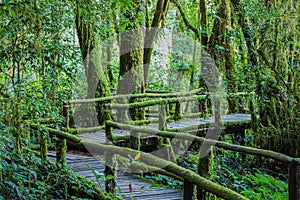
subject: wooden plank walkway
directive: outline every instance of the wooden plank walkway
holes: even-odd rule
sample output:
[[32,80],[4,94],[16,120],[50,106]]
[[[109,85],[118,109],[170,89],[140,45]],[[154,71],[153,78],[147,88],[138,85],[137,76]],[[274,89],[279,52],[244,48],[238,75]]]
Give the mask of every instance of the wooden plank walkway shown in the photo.
[[[189,119],[168,123],[167,126],[169,128],[181,128],[195,125],[199,125],[209,123],[214,123],[214,117],[210,117],[208,118],[199,120],[193,119]],[[98,143],[102,143],[104,144],[106,140],[104,130],[95,133],[91,133],[79,134],[79,137],[84,140],[93,141]],[[252,115],[248,114],[229,114],[231,115],[226,115],[221,117],[223,122],[230,122],[241,121],[250,120]],[[130,135],[129,131],[120,130],[114,129],[113,134],[117,136],[121,136]],[[150,124],[146,126],[154,129],[158,129],[158,124]]]
[[[120,196],[124,199],[149,200],[159,199],[170,200],[183,200],[183,194],[179,191],[174,189],[153,187],[151,182],[144,179],[139,178],[131,174],[125,173],[118,170],[117,177],[117,186],[120,190],[117,195]],[[87,154],[78,154],[74,152],[67,152],[67,164],[72,168],[75,173],[82,175],[91,180],[97,181],[100,187],[104,190],[105,188],[104,184],[104,180],[100,179],[96,180],[96,178],[93,173],[88,167],[89,164],[94,170],[104,174],[104,166],[102,161],[97,159],[91,155]],[[49,153],[49,158],[54,161],[55,158],[55,152],[51,151]],[[129,184],[131,184],[132,192],[129,191]]]
[[[130,174],[118,171],[117,181],[117,185],[122,193],[118,193],[125,199],[129,199],[152,200],[156,199],[173,200],[180,200],[184,198],[181,192],[173,189],[151,187],[151,183],[148,181],[137,177]],[[104,158],[96,158],[90,155],[85,155],[68,152],[67,155],[67,164],[71,166],[74,172],[84,176],[91,180],[96,180],[96,179],[92,171],[88,168],[87,164],[89,165],[99,172],[103,174],[105,168],[102,161],[100,160]],[[184,120],[176,122],[168,123],[167,126],[169,128],[178,128],[214,122],[214,118],[212,117],[206,119],[200,120]],[[92,141],[100,143],[105,143],[105,135],[104,131],[99,131],[101,132],[84,134],[79,135],[80,139]],[[222,117],[223,122],[234,121],[242,121],[251,119],[251,115],[247,114],[233,114],[229,115],[223,116]],[[120,130],[114,130],[112,134],[119,135],[127,135],[130,133],[128,131]],[[101,188],[104,189],[104,180],[97,180]],[[151,124],[147,126],[153,128],[159,128],[155,125]],[[129,183],[132,187],[132,192],[129,191]],[[50,156],[55,154],[50,152]]]

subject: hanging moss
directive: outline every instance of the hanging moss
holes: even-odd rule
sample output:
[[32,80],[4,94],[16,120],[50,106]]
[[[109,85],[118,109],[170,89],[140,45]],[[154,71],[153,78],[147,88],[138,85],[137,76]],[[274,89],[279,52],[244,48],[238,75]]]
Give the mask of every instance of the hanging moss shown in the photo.
[[30,129],[30,122],[26,122],[26,120],[23,125],[23,128],[21,129],[23,129],[25,133],[25,137],[23,137],[29,141],[31,136],[30,135],[31,130]]

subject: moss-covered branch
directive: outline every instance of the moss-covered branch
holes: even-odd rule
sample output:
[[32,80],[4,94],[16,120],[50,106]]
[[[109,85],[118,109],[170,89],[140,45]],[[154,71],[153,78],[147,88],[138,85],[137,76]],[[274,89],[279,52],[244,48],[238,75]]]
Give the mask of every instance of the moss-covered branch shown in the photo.
[[69,104],[74,104],[87,103],[102,102],[127,98],[161,98],[180,97],[194,95],[199,93],[200,91],[201,90],[198,89],[194,90],[186,92],[167,93],[151,93],[133,94],[121,94],[113,96],[97,98],[88,99],[84,99],[70,100],[66,102]]
[[191,24],[190,23],[187,18],[182,8],[181,7],[179,2],[176,1],[178,0],[171,0],[172,3],[175,4],[175,5],[179,11],[183,20],[183,21],[187,28],[193,31],[199,41],[200,39],[201,41],[200,36],[201,36],[197,28],[195,27]]

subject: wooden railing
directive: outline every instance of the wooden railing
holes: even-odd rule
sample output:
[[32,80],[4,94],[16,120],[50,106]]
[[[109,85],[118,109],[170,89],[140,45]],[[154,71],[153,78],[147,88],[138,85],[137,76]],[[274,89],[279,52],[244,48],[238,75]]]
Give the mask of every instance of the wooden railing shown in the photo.
[[[155,105],[159,105],[159,117],[157,120],[159,123],[159,130],[138,127],[131,124],[123,124],[114,122],[107,118],[104,126],[85,128],[81,130],[88,131],[96,131],[105,129],[107,141],[113,141],[121,138],[113,135],[111,129],[116,128],[130,131],[132,141],[141,138],[135,136],[142,134],[154,134],[158,137],[170,139],[175,137],[190,141],[196,141],[200,143],[207,141],[213,143],[216,147],[237,152],[265,157],[288,164],[289,168],[289,200],[295,200],[300,199],[300,160],[278,153],[272,151],[259,149],[238,145],[231,144],[219,141],[209,140],[196,135],[188,134],[192,131],[198,130],[199,126],[171,130],[166,128],[166,122],[170,117],[166,111],[166,106],[170,104],[177,104],[178,108],[182,102],[207,100],[210,95],[199,95],[198,91],[170,94],[166,93],[160,94],[151,94],[123,95],[93,99],[81,100],[73,100],[65,102],[63,106],[63,114],[65,122],[65,126],[63,130],[57,130],[43,125],[30,122],[29,126],[33,129],[39,130],[40,146],[39,151],[42,158],[46,159],[48,149],[47,140],[48,134],[54,135],[59,138],[56,145],[57,155],[57,163],[64,165],[66,164],[66,140],[82,145],[89,142],[80,139],[71,133],[81,128],[74,129],[69,127],[70,115],[70,106],[73,104],[104,102],[103,106],[108,113],[108,109],[125,109],[147,107]],[[189,190],[195,184],[214,194],[221,196],[226,199],[230,199],[230,192],[226,189],[221,187],[220,191],[214,190],[205,186],[205,180],[197,174],[192,174],[200,179],[194,180],[184,177],[181,173],[174,171],[171,176],[182,178],[185,183],[184,200],[192,199]],[[132,98],[145,98],[144,102],[127,104],[105,103],[106,101],[125,97]],[[116,151],[120,153],[120,147],[104,144],[94,144],[96,148],[106,149]],[[115,192],[115,179],[107,179],[106,186],[106,191]],[[106,176],[116,176],[116,170],[107,165],[106,172]],[[215,107],[215,122],[221,121],[221,115],[218,113],[220,108]],[[130,150],[133,154],[140,153],[146,157],[156,159],[140,151],[134,150]],[[245,97],[253,94],[239,93],[230,95]],[[232,199],[246,199],[234,193],[233,193]],[[106,157],[113,163],[115,160],[111,155]],[[256,117],[254,111],[250,110],[252,117]],[[177,111],[175,115],[179,116],[181,112]],[[220,186],[212,184],[215,188]],[[172,169],[177,168],[172,164]],[[162,170],[162,173],[169,174]],[[158,160],[161,162],[168,162],[166,161]],[[135,124],[140,124],[140,121]],[[177,116],[172,117],[176,119]],[[122,155],[126,157],[128,155]]]
[[[63,104],[64,116],[66,119],[66,123],[69,123],[69,108],[73,105],[79,104],[100,103],[104,107],[110,109],[120,109],[127,110],[137,108],[142,108],[160,105],[160,106],[164,105],[165,107],[167,120],[172,119],[178,120],[184,117],[207,117],[207,115],[215,115],[215,122],[221,121],[221,111],[226,112],[220,107],[221,103],[217,98],[211,99],[211,95],[209,93],[205,94],[199,94],[200,90],[193,90],[188,92],[166,93],[154,93],[132,94],[118,95],[106,97],[89,99],[81,99],[65,101]],[[198,112],[192,112],[182,113],[182,104],[186,103],[189,102],[193,102],[200,108],[202,104],[206,104],[206,109],[208,106],[208,102],[214,105],[214,107],[209,114],[207,110],[199,109]],[[248,93],[238,92],[240,93],[228,94],[224,98],[229,98],[233,97],[243,99],[249,99],[247,104],[248,108],[248,112],[253,113],[253,110],[250,110],[250,104],[255,98],[250,97],[256,93]],[[158,121],[158,119],[154,119],[150,120],[145,120],[134,122],[142,124]],[[142,100],[141,102],[129,103],[129,99],[133,98]],[[113,101],[118,102],[118,100],[125,98],[125,102],[121,103],[109,103]]]
[[[115,128],[123,130],[127,130],[136,134],[146,134],[159,136],[165,138],[175,138],[187,140],[192,141],[197,141],[202,143],[205,141],[209,141],[219,148],[236,152],[263,157],[269,158],[274,160],[280,162],[287,164],[289,168],[288,183],[288,188],[289,200],[300,200],[300,158],[295,158],[279,153],[273,151],[260,149],[238,145],[236,145],[220,141],[210,140],[183,132],[176,132],[176,133],[168,131],[159,131],[155,129],[145,128],[108,121],[105,124],[106,135],[111,135],[109,136],[112,140],[114,138],[111,131],[111,128]],[[194,188],[193,183],[192,183],[184,177],[180,177],[184,180],[184,200],[192,200],[193,196],[192,188]],[[117,174],[109,174],[114,176]]]
[[[114,136],[112,133],[112,128],[116,128],[133,132],[136,134],[148,134],[171,139],[175,137],[178,138],[190,141],[197,141],[203,143],[205,140],[215,144],[216,147],[232,151],[269,158],[288,165],[289,169],[288,184],[288,188],[289,200],[298,200],[300,197],[300,159],[291,157],[277,152],[232,144],[220,141],[208,140],[202,137],[195,136],[184,132],[174,132],[140,127],[126,124],[122,124],[106,120],[105,127],[106,138],[109,140],[114,140]],[[110,154],[119,153],[126,158],[130,154],[133,156],[139,153],[146,159],[150,156],[139,151],[126,149],[125,152],[122,148],[106,144],[99,144],[82,140],[75,136],[66,132],[47,127],[43,125],[31,123],[30,126],[33,129],[40,130],[42,134],[46,132],[57,137],[62,141],[68,140],[79,145],[94,145],[95,148],[99,148],[103,150],[98,152],[110,153],[109,159],[111,159],[110,163],[116,162],[116,159]],[[164,172],[166,171],[160,169],[160,173],[173,177],[178,177],[185,181],[184,199],[188,200],[192,198],[190,189],[194,184],[204,188],[213,193],[226,199],[247,199],[238,195],[237,197],[235,193],[229,192],[222,187],[222,189],[216,191],[211,188],[205,187],[206,179],[203,182],[185,177],[185,172],[184,175],[175,171]],[[111,177],[116,177],[116,169],[110,167],[111,165],[106,167],[106,176],[111,178],[106,180],[106,190],[109,192],[115,192],[116,179]],[[40,153],[42,158],[46,159],[47,145],[41,144]],[[66,160],[66,154],[57,155],[57,164],[66,164],[61,160]],[[155,158],[160,163],[162,162],[172,164],[167,161],[163,161],[159,158]],[[140,160],[157,167],[154,163],[148,163],[144,160]],[[197,177],[198,175],[188,171],[188,172]],[[212,187],[216,187],[219,185],[212,184]],[[229,197],[231,193],[233,196]],[[47,140],[45,140],[46,144]]]

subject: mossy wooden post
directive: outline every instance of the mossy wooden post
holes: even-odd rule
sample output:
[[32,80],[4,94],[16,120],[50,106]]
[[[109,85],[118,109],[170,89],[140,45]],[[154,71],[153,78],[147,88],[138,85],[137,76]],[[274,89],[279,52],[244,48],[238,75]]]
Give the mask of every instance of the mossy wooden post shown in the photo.
[[170,103],[169,101],[168,106],[168,114],[167,112],[168,116],[171,116],[173,112],[174,103]]
[[297,159],[299,160],[293,162],[289,164],[289,173],[288,188],[289,200],[300,200],[300,159]]
[[168,103],[168,99],[166,99],[165,112],[166,110],[166,117],[170,116],[170,105],[172,104]]
[[194,189],[194,184],[189,182],[187,179],[184,179],[184,183],[183,190],[184,188],[183,200],[191,200],[193,199]]
[[[105,176],[105,188],[106,192],[114,194],[116,194],[116,177],[117,177],[116,173],[117,163],[116,165],[115,155],[111,152],[110,151],[106,151],[105,154],[105,168],[104,172]],[[111,127],[105,122],[106,144],[107,143],[111,143],[113,139],[113,136]]]
[[159,125],[158,129],[161,130],[165,130],[166,128],[166,115],[165,104],[160,104],[159,107]]
[[[212,154],[211,152],[203,158],[200,158],[199,156],[198,167],[198,173],[199,175],[208,179],[210,178],[210,170],[211,164]],[[197,189],[197,199],[200,200],[206,200],[209,194],[202,188],[198,186]]]
[[177,121],[181,119],[181,108],[180,103],[178,100],[175,105],[175,110],[174,119]]
[[215,124],[217,125],[221,124],[221,116],[220,112],[221,106],[220,107],[220,102],[217,98],[217,100],[215,100]]
[[39,143],[40,147],[40,155],[41,159],[46,160],[47,160],[48,150],[47,137],[48,135],[46,131],[44,130],[40,130],[38,136]]
[[[173,161],[177,160],[176,159],[172,146],[170,140],[170,138],[163,138],[159,137],[162,138],[157,141],[159,142],[163,142],[157,146],[159,146],[161,147],[166,145],[167,152],[166,152],[168,155],[168,160]],[[167,126],[166,119],[166,108],[167,104],[163,103],[159,105],[159,125],[158,129],[161,130],[166,130]]]
[[130,146],[131,148],[136,150],[140,150],[140,145],[141,147],[140,140],[140,135],[138,131],[132,130],[130,132]]
[[109,109],[109,105],[105,104],[103,105],[104,109],[104,114],[103,119],[104,117],[104,122],[108,120],[111,120],[111,109]]
[[251,127],[254,132],[258,131],[257,130],[257,119],[256,114],[254,108],[254,102],[253,102],[254,100],[249,97],[249,108],[251,115]]
[[[64,166],[66,165],[66,154],[67,148],[66,139],[58,138],[56,149],[56,160],[57,164],[60,164]],[[65,128],[68,129],[69,127],[69,107],[68,103],[64,102],[63,105],[63,114],[65,122]]]

